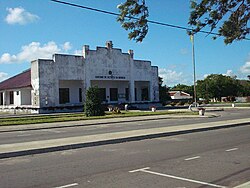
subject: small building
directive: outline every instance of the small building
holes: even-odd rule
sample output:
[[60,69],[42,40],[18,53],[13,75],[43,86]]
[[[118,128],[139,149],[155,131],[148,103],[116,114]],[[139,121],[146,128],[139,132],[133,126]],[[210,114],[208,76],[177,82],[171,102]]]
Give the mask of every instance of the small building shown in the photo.
[[192,99],[193,97],[189,94],[185,92],[181,91],[169,91],[169,96],[170,94],[171,99]]
[[159,102],[158,70],[158,66],[152,66],[150,61],[139,60],[135,60],[133,50],[131,50],[127,53],[123,53],[121,49],[113,48],[112,41],[108,41],[105,47],[97,47],[96,50],[91,50],[88,45],[84,45],[82,55],[53,54],[52,59],[38,59],[31,62],[31,68],[19,74],[0,83],[0,109],[7,111],[13,109],[30,113],[43,113],[65,111],[76,111],[82,108],[85,97],[86,90],[92,86],[97,86],[100,90],[102,100],[104,104],[114,104],[123,103],[136,104],[155,103]]

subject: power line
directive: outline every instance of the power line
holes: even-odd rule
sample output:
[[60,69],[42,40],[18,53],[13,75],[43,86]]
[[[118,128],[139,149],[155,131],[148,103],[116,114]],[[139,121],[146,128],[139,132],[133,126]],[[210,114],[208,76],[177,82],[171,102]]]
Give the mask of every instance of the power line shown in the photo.
[[[120,14],[114,12],[98,9],[81,5],[79,5],[63,1],[57,0],[49,0],[53,2],[62,4],[74,7],[85,9],[93,11],[98,12],[115,16],[119,16]],[[148,23],[164,26],[168,27],[177,28],[175,29],[180,29],[188,31],[193,31],[193,29],[187,27],[175,25],[161,22],[151,20],[147,20]],[[219,33],[211,32],[201,30],[197,32],[214,35],[221,36]],[[138,20],[138,18],[134,17],[132,17],[126,16],[126,18]],[[250,40],[250,39],[246,38],[244,39],[249,40]]]
[[[74,7],[85,9],[93,11],[98,12],[115,16],[119,16],[120,14],[109,11],[98,9],[81,5],[79,5],[63,1],[57,0],[49,0],[53,2],[62,4]],[[175,25],[161,22],[149,20],[146,21],[149,23],[170,27],[184,30],[193,31],[193,29],[182,26]],[[199,32],[203,33],[216,35],[220,36],[220,34],[211,32],[205,31],[200,30]],[[125,17],[128,18],[137,20],[139,19],[135,17],[131,17],[127,16]]]

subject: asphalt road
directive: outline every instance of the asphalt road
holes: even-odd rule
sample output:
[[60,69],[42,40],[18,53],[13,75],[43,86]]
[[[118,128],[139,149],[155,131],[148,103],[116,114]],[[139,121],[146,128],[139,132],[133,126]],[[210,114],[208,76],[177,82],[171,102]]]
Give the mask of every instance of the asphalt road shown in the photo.
[[36,187],[47,188],[58,187],[62,188],[71,187],[99,187],[109,188],[114,187],[121,188],[130,187],[146,188],[144,187],[161,188],[184,188],[233,187],[244,183],[250,181],[250,125],[246,126],[196,133],[192,133],[184,135],[174,136],[124,143],[86,148],[29,156],[6,159],[0,160],[0,174],[1,188],[21,188]]
[[0,133],[0,144],[7,144],[24,142],[33,141],[53,139],[60,138],[64,138],[78,136],[90,135],[97,134],[101,134],[111,132],[118,132],[139,129],[145,129],[157,127],[161,127],[183,125],[207,122],[214,122],[224,120],[228,120],[244,118],[249,118],[250,114],[250,110],[245,110],[232,109],[219,112],[214,112],[221,117],[213,118],[207,118],[181,119],[183,118],[177,119],[165,119],[150,121],[142,121],[130,122],[114,124],[96,125],[86,126],[73,127],[61,128],[56,128],[40,130],[24,131],[20,131]]

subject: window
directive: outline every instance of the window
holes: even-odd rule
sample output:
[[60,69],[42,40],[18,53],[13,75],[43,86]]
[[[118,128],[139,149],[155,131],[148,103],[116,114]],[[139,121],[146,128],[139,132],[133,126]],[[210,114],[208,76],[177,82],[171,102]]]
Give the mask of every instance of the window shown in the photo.
[[142,88],[141,93],[141,97],[142,101],[148,101],[149,99],[149,95],[148,88]]
[[102,101],[106,101],[106,88],[99,88],[99,96]]
[[3,93],[0,93],[0,105],[3,105]]
[[125,92],[126,101],[129,101],[129,88],[127,88],[126,87]]
[[137,101],[137,90],[138,89],[134,88],[135,97],[135,101]]
[[118,101],[118,89],[116,88],[110,88],[110,101]]
[[69,103],[70,101],[69,88],[59,88],[59,103],[62,104]]
[[16,91],[16,95],[19,95],[19,91]]
[[10,96],[9,100],[9,104],[14,104],[14,92],[12,91],[9,92],[9,98]]
[[82,88],[79,88],[79,102],[82,102]]

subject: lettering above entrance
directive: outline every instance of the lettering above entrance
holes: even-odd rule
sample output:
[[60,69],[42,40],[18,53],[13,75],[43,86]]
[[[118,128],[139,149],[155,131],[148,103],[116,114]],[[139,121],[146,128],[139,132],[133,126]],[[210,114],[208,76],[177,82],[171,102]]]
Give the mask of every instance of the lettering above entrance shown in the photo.
[[100,79],[100,78],[103,79],[126,79],[126,77],[122,76],[116,76],[110,75],[112,76],[95,76],[95,78]]

